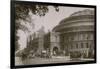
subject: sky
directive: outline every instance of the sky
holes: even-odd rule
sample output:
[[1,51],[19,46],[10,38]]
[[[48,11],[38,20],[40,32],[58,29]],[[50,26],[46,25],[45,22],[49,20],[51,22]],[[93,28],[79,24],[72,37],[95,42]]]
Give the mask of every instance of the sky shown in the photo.
[[[42,25],[43,26],[46,33],[48,30],[52,31],[52,30],[55,26],[59,24],[59,22],[65,18],[69,17],[72,13],[83,10],[87,9],[91,9],[90,8],[86,8],[74,7],[69,7],[65,6],[67,7],[61,6],[59,6],[59,12],[56,12],[54,8],[51,6],[49,6],[49,11],[45,16],[41,17],[34,15],[30,12],[32,23],[32,25],[27,25],[29,24],[25,25],[30,31],[30,33],[25,33],[21,30],[18,30],[18,35],[20,38],[18,42],[19,42],[20,46],[20,50],[25,48],[26,47],[26,43],[27,37],[28,35],[33,33],[34,32],[39,31],[37,30],[41,29]],[[31,26],[35,25],[34,26],[34,27]]]

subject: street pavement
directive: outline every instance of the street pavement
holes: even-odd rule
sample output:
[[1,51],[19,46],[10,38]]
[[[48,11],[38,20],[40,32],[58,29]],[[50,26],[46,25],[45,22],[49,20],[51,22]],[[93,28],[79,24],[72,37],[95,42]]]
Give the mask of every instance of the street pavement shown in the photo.
[[23,63],[20,57],[15,57],[15,65],[23,65]]
[[[15,65],[31,65],[40,64],[44,64],[57,63],[65,63],[78,62],[83,62],[89,60],[87,59],[83,60],[84,59],[80,60],[82,59],[78,60],[73,60],[66,58],[68,59],[64,58],[41,58],[37,57],[33,58],[28,58],[23,61],[22,61],[20,57],[15,57]],[[91,61],[92,60],[94,59],[89,59]]]

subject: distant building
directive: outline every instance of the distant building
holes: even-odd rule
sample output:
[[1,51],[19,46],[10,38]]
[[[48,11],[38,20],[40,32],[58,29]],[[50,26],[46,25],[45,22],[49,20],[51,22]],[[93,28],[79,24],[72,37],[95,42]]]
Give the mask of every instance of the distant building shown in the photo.
[[43,28],[42,26],[38,32],[38,48],[37,53],[41,54],[41,53],[44,49],[44,36],[45,34],[44,27]]
[[45,50],[49,50],[49,55],[52,56],[56,55],[57,56],[58,55],[60,50],[60,47],[59,40],[60,42],[59,37],[59,33],[55,32],[47,32],[49,33],[45,34],[44,39],[44,48]]
[[60,50],[60,42],[59,33],[57,32],[51,32],[50,35],[50,45],[51,55],[61,55],[59,54]]
[[[60,51],[60,46],[59,46],[60,44],[59,44],[59,33],[56,32],[48,32],[48,33],[45,33],[42,29],[38,31],[37,37],[36,36],[35,33],[28,38],[28,42],[27,42],[27,48],[29,52],[29,54],[35,53],[40,55],[43,51],[46,51],[46,52],[49,56],[58,55],[59,51]],[[35,36],[33,37],[33,36]],[[32,39],[33,38],[33,39]]]
[[27,47],[29,54],[35,54],[33,53],[41,54],[41,53],[44,49],[44,38],[45,32],[44,31],[44,27],[40,28],[37,32],[35,32],[27,38]]

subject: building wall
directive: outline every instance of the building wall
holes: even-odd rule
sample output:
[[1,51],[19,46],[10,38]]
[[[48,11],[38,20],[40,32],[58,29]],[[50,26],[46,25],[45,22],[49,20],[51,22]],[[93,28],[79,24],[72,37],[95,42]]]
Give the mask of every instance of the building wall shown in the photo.
[[53,29],[55,32],[59,32],[60,34],[59,33],[60,39],[60,46],[62,51],[66,51],[65,52],[66,55],[70,55],[72,57],[81,57],[85,58],[83,57],[88,57],[92,58],[94,56],[93,51],[94,53],[94,20],[95,22],[94,18],[94,14],[93,10],[86,10],[82,11],[80,13],[80,11],[76,13],[76,12],[71,15],[70,17],[66,18],[59,23],[59,25],[58,25]]
[[44,36],[45,34],[44,30],[44,26],[43,28],[42,26],[38,32],[38,46],[37,53],[40,54],[41,54],[41,53],[44,49]]
[[54,51],[55,48],[58,49],[58,52],[56,52],[56,55],[60,55],[58,53],[60,50],[60,45],[59,41],[60,43],[59,32],[51,32],[50,35],[50,49],[51,55],[54,55],[55,49]]

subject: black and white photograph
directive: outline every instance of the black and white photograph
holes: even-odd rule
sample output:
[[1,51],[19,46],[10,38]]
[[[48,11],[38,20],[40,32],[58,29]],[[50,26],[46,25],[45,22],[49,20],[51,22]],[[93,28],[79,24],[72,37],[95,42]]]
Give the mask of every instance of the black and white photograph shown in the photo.
[[75,5],[67,4],[47,3],[37,2],[19,1],[16,1],[12,2],[11,18],[12,36],[13,34],[11,42],[13,42],[11,46],[11,59],[12,59],[11,63],[14,64],[15,68],[17,66],[26,66],[31,65],[36,66],[34,65],[57,64],[69,64],[93,62],[95,63],[96,61],[96,11],[96,7],[91,5],[90,6],[84,5]]

